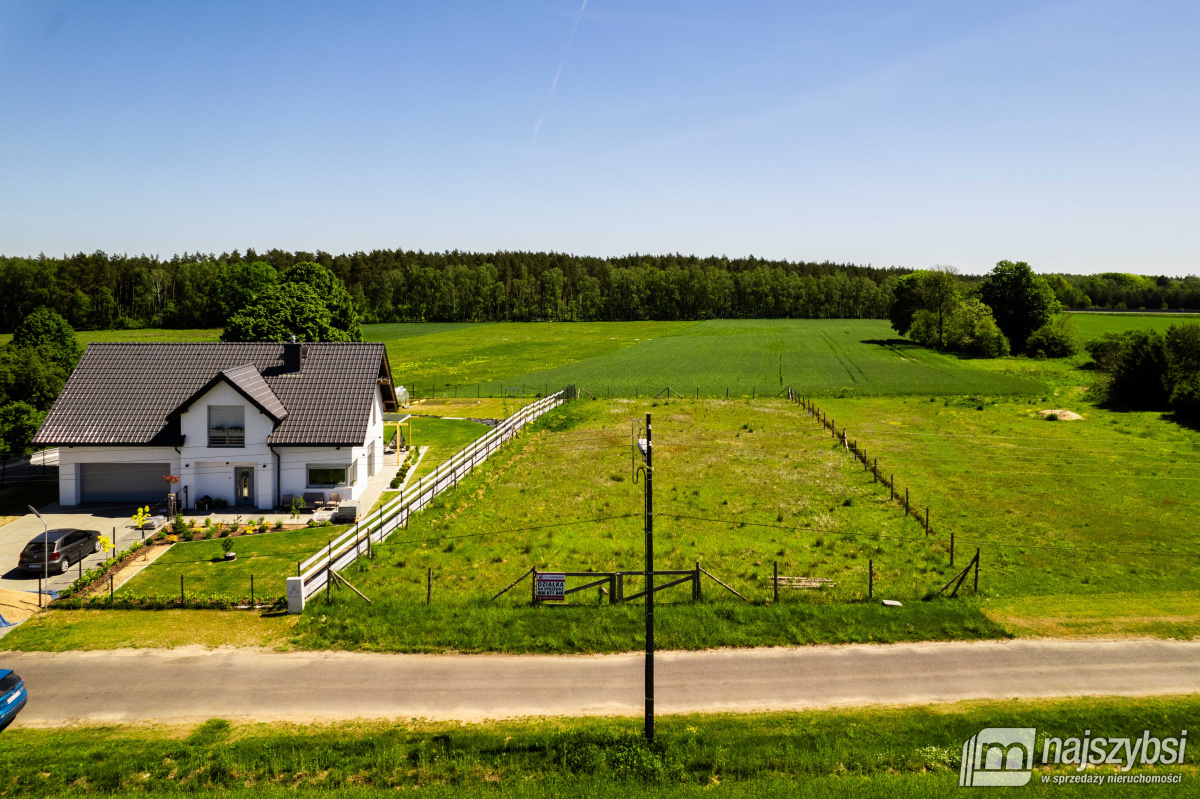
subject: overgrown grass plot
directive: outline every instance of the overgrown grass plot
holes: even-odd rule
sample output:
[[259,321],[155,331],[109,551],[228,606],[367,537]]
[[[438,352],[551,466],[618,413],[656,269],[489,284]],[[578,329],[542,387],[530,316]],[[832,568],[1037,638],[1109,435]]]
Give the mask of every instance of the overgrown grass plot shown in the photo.
[[[882,471],[895,472],[898,485],[910,487],[919,506],[931,505],[933,524],[942,538],[954,531],[966,557],[981,545],[986,559],[986,591],[997,596],[1195,591],[1200,588],[1200,538],[1194,521],[1200,517],[1200,434],[1174,424],[1154,413],[1116,413],[1079,401],[1077,393],[1063,392],[1062,396],[1031,400],[952,398],[828,400],[820,404],[880,461]],[[1040,412],[1063,408],[1083,414],[1082,421],[1046,421]]]
[[[571,607],[530,607],[528,580],[493,603],[489,597],[529,570],[607,571],[643,568],[642,489],[630,482],[630,420],[654,411],[656,452],[656,567],[689,570],[698,562],[754,602],[747,604],[706,579],[703,602],[693,606],[688,585],[661,594],[660,641],[664,647],[690,648],[834,641],[977,637],[1003,634],[968,603],[912,603],[901,613],[865,603],[868,561],[874,560],[879,595],[918,600],[947,579],[947,553],[887,503],[887,493],[822,436],[796,436],[801,414],[784,401],[747,402],[712,400],[663,403],[577,401],[548,416],[527,436],[434,503],[378,550],[375,560],[358,562],[349,578],[372,599],[372,606],[346,597],[330,606],[315,601],[301,623],[303,645],[415,651],[606,651],[635,648],[640,641],[641,603],[611,607],[599,593],[579,594]],[[824,591],[799,592],[770,608],[772,566],[777,562],[781,574],[823,576],[837,584]],[[427,569],[433,569],[432,604],[425,605]],[[625,593],[637,592],[640,578],[629,577]]]

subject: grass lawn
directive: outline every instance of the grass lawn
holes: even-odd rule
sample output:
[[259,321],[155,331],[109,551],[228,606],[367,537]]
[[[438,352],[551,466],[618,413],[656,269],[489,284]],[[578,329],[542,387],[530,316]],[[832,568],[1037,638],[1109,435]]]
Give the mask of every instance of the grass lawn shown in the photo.
[[488,425],[465,420],[418,417],[411,419],[413,444],[417,446],[429,448],[410,480],[415,480],[430,472],[476,439],[484,435],[491,429]]
[[1200,592],[1192,590],[1152,592],[1093,593],[1077,595],[1033,596],[990,600],[983,605],[986,616],[1017,636],[1066,638],[1096,636],[1105,637],[1149,637],[1200,638]]
[[25,621],[0,639],[0,651],[45,651],[49,652],[103,650],[125,648],[170,648],[192,645],[209,647],[228,646],[246,646],[287,648],[297,617],[278,613],[268,614],[246,611],[177,610],[144,611],[140,610],[55,610],[41,613]]
[[[1084,729],[1109,738],[1174,737],[1195,725],[1200,697],[988,701],[899,708],[842,709],[808,712],[659,716],[655,744],[649,747],[640,736],[640,718],[548,719],[464,724],[420,721],[346,723],[304,726],[211,720],[197,725],[86,726],[55,729],[11,729],[0,737],[0,777],[8,797],[35,797],[130,793],[147,796],[207,795],[261,797],[319,795],[354,797],[395,796],[397,790],[420,789],[420,796],[774,797],[918,797],[963,795],[957,786],[962,743],[986,727],[1034,727],[1042,737],[1084,737]],[[1182,773],[1182,784],[1145,786],[1044,786],[1041,777],[1076,773],[1073,766],[1037,764],[1027,792],[1040,794],[1192,796],[1197,773],[1194,756],[1181,765],[1135,765],[1132,774]],[[1115,774],[1115,766],[1101,764],[1088,774]]]
[[[314,602],[298,630],[300,646],[411,651],[617,651],[637,648],[641,638],[641,605],[596,606],[596,593],[579,594],[577,606],[530,608],[528,582],[493,603],[487,598],[528,570],[632,570],[642,567],[641,488],[630,483],[629,419],[654,409],[656,453],[656,562],[659,569],[690,569],[698,562],[755,603],[749,605],[706,580],[704,602],[693,605],[686,585],[661,595],[659,643],[666,648],[693,648],[823,642],[990,638],[1006,635],[970,601],[915,602],[949,578],[945,543],[927,540],[916,521],[904,518],[881,485],[875,484],[783,401],[689,400],[668,403],[579,401],[548,415],[532,432],[412,520],[409,529],[378,548],[376,558],[350,567],[352,580],[375,604]],[[779,605],[770,606],[772,563],[785,575],[828,577],[837,583],[827,590],[786,594]],[[907,600],[899,612],[866,602],[868,561],[874,559],[877,595]],[[434,568],[433,606],[424,605],[426,568]],[[729,520],[726,524],[668,518],[666,514]],[[595,524],[571,522],[598,517],[622,517]],[[626,594],[635,593],[638,579],[628,577]]]
[[125,595],[167,597],[179,595],[181,576],[187,593],[245,598],[250,597],[250,576],[254,576],[256,598],[278,598],[286,595],[286,578],[296,574],[296,564],[314,555],[324,545],[350,527],[346,526],[329,526],[234,537],[234,550],[239,557],[230,563],[223,560],[222,539],[175,543],[169,550],[123,585],[116,593]]
[[458,418],[505,419],[525,405],[535,401],[533,398],[525,399],[510,397],[486,397],[472,398],[458,398],[417,400],[402,411],[417,416],[432,416]]

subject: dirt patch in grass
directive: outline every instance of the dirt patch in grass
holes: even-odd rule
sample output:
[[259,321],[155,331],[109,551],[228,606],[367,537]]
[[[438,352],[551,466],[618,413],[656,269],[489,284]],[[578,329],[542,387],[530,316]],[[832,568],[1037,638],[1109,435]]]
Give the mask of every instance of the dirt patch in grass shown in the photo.
[[15,623],[25,620],[39,610],[37,595],[30,592],[5,589],[0,589],[0,614],[10,623]]

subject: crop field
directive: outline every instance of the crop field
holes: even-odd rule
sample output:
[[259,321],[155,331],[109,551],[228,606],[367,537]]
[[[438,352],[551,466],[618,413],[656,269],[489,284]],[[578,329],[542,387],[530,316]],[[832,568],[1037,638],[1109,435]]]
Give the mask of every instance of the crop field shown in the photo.
[[1067,315],[1074,321],[1083,342],[1096,339],[1109,332],[1118,333],[1134,329],[1144,330],[1149,329],[1164,333],[1172,324],[1200,323],[1200,314],[1113,314],[1091,313],[1071,313]]
[[[368,325],[363,327],[364,339],[385,342],[395,380],[411,388],[417,397],[476,396],[476,386],[489,386],[489,393],[501,394],[505,388],[520,387],[521,376],[596,357],[687,329],[695,322],[648,322],[618,323],[495,323],[467,325],[441,333],[438,325]],[[543,391],[545,387],[529,384],[525,387],[530,394]],[[419,333],[428,327],[429,333]]]
[[[573,606],[530,608],[528,580],[493,603],[488,598],[532,568],[545,571],[636,570],[643,567],[641,488],[630,481],[630,419],[655,411],[656,568],[691,569],[698,562],[749,600],[739,599],[705,578],[702,602],[693,606],[688,585],[663,593],[661,645],[676,648],[834,641],[996,637],[1004,632],[984,622],[972,600],[917,602],[948,579],[948,551],[942,543],[927,540],[920,525],[900,512],[885,488],[874,482],[784,400],[687,400],[668,403],[583,400],[546,416],[534,431],[435,502],[377,550],[374,560],[359,560],[346,575],[374,604],[340,595],[331,606],[315,600],[298,627],[300,646],[417,651],[612,651],[635,647],[641,616],[640,601],[612,607],[593,591],[577,595]],[[824,590],[797,591],[769,606],[773,565],[785,576],[827,577],[836,584]],[[874,561],[876,595],[909,601],[901,611],[866,603],[869,561]],[[426,573],[433,568],[432,603],[426,606]],[[628,576],[626,594],[637,592],[640,579]]]
[[[653,323],[599,323],[584,325],[525,325],[526,337],[517,344],[499,345],[491,331],[510,326],[492,325],[405,340],[404,358],[413,359],[406,364],[393,356],[392,365],[397,381],[415,386],[416,396],[450,392],[496,394],[512,389],[538,395],[575,383],[597,396],[653,396],[668,386],[682,394],[708,396],[773,396],[789,385],[807,394],[891,395],[935,392],[958,393],[1025,394],[1039,392],[1042,387],[1029,381],[976,368],[971,361],[936,353],[897,337],[885,320],[715,320],[697,323],[676,323],[653,332],[641,326]],[[435,380],[424,371],[424,363],[436,363],[443,344],[452,343],[452,354],[463,346],[487,361],[472,368],[465,364],[457,373],[438,373]],[[622,346],[595,353],[589,346],[594,328],[606,328]],[[530,358],[528,348],[539,335],[556,340],[547,357]],[[567,348],[572,357],[555,365],[559,336],[574,342],[577,327],[581,334],[578,348]]]
[[233,537],[233,543],[238,559],[228,562],[223,560],[222,539],[175,543],[169,550],[123,585],[117,592],[122,595],[164,597],[179,596],[180,578],[184,577],[184,590],[191,594],[214,594],[227,597],[250,597],[250,575],[254,576],[255,598],[278,598],[286,595],[286,578],[296,574],[296,564],[310,557],[322,546],[349,528],[331,526]]
[[[704,322],[494,323],[430,323],[363,325],[364,340],[384,342],[396,381],[409,387],[415,398],[467,398],[521,394],[529,398],[576,383],[597,396],[628,397],[657,394],[667,386],[687,396],[699,389],[701,396],[773,396],[787,385],[804,394],[869,396],[932,393],[1037,394],[1043,387],[1019,376],[979,368],[979,362],[927,350],[897,336],[885,320],[712,320]],[[79,341],[217,341],[220,330],[144,330],[80,332]]]

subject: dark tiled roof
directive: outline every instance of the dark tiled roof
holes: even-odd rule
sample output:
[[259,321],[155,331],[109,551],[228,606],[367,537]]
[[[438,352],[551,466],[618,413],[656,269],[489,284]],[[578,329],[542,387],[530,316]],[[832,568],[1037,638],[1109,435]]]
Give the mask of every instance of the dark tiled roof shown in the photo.
[[33,441],[39,445],[177,445],[181,443],[178,415],[171,415],[206,386],[224,378],[275,417],[282,418],[267,442],[276,445],[355,445],[363,443],[369,425],[371,404],[381,377],[389,375],[383,343],[309,343],[301,372],[285,372],[282,343],[197,343],[175,344],[116,343],[89,345]]
[[197,401],[221,382],[227,382],[247,399],[277,422],[286,417],[289,413],[268,385],[255,365],[251,363],[223,370],[188,398],[172,412],[171,417],[187,411],[193,403]]

